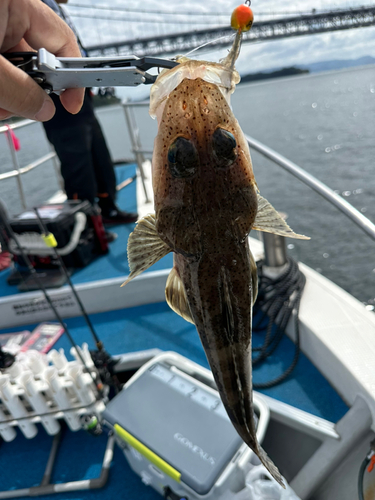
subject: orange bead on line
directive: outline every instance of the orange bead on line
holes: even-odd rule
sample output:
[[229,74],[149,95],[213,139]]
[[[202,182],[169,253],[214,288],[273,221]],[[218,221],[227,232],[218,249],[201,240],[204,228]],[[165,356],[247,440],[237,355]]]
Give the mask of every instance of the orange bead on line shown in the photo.
[[243,31],[249,31],[253,23],[253,13],[250,7],[244,4],[243,4],[234,9],[231,18],[231,27],[236,30],[240,29]]

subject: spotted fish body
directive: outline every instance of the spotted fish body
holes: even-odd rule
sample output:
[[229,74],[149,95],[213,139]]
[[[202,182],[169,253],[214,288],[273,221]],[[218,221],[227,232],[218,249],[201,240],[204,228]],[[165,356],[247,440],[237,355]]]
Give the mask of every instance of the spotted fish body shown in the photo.
[[228,92],[234,89],[232,73],[224,66],[220,74],[220,65],[197,61],[186,61],[166,75],[167,84],[174,87],[157,101],[157,97],[151,100],[151,111],[157,115],[159,128],[155,142],[153,158],[153,179],[155,215],[150,215],[140,221],[129,239],[128,251],[131,273],[127,282],[169,252],[174,252],[174,266],[167,281],[166,296],[168,304],[181,316],[195,324],[199,334],[225,408],[236,430],[278,482],[284,484],[279,472],[257,441],[252,400],[251,343],[252,306],[256,298],[257,288],[256,266],[249,247],[248,235],[252,228],[289,236],[305,238],[292,232],[269,203],[257,193],[248,146],[240,127],[227,102]]
[[[252,278],[250,251],[247,237],[255,220],[257,211],[257,192],[248,148],[238,123],[220,90],[213,84],[199,78],[195,80],[184,79],[170,95],[164,109],[155,146],[153,169],[153,178],[157,232],[161,238],[175,253],[175,271],[183,283],[192,318],[197,328],[222,400],[230,418],[238,433],[256,453],[260,454],[256,436],[252,403],[251,362],[251,330],[253,298],[256,293],[256,285]],[[187,139],[193,146],[189,152],[190,159],[194,156],[194,162],[187,172],[181,171],[179,178],[169,165],[168,154],[170,146],[180,137]],[[220,130],[229,131],[235,139],[235,147],[220,136]],[[215,133],[220,137],[214,141]]]

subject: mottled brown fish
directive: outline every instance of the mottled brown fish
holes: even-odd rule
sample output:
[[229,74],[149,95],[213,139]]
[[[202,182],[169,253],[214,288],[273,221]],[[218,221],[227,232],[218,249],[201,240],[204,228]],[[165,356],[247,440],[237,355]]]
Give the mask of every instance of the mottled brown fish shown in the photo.
[[159,76],[151,92],[150,112],[158,117],[158,131],[153,152],[153,181],[155,213],[140,220],[129,238],[128,255],[131,273],[126,283],[146,269],[169,252],[174,252],[174,266],[167,280],[166,297],[171,308],[187,320],[196,325],[223,403],[236,430],[278,482],[283,485],[281,474],[257,441],[252,400],[251,343],[252,308],[257,292],[257,273],[248,238],[251,228],[291,237],[306,238],[294,233],[267,201],[258,194],[247,142],[227,101],[240,77],[232,66],[239,49],[238,38],[228,58],[220,64],[182,59],[181,64]]

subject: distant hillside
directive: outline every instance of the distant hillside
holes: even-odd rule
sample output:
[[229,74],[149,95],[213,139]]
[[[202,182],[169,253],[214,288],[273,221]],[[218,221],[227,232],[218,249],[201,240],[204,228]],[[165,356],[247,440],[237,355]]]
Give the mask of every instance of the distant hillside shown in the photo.
[[261,80],[271,78],[277,78],[287,76],[297,75],[300,74],[309,73],[309,70],[305,68],[299,68],[294,66],[292,67],[284,68],[268,72],[260,72],[241,76],[241,83],[252,81]]
[[289,76],[307,73],[313,73],[338,70],[346,68],[375,64],[375,58],[371,56],[366,56],[356,59],[334,60],[311,63],[285,68],[273,69],[268,71],[249,74],[241,76],[241,83],[272,78],[277,78],[285,76]]
[[366,65],[371,64],[375,64],[375,58],[371,56],[366,56],[356,59],[336,60],[316,62],[317,63],[310,63],[298,66],[301,68],[307,69],[311,72],[319,72],[323,71],[336,70],[352,67]]

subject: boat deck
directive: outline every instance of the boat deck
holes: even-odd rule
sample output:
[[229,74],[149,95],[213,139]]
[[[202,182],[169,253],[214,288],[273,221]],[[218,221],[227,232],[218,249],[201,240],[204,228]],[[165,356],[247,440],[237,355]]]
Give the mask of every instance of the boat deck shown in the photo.
[[[169,309],[166,302],[90,315],[96,330],[109,353],[116,354],[131,352],[157,347],[163,350],[173,350],[206,367],[208,366],[199,338],[194,326],[185,321]],[[263,393],[335,423],[344,415],[348,408],[341,398],[303,353],[296,368],[290,377],[277,387],[260,391]],[[2,442],[0,449],[1,491],[28,487],[39,483],[43,475],[52,440],[41,427],[38,434],[33,440],[27,440],[19,431],[16,439],[9,443]],[[74,433],[67,431],[64,436],[52,478],[52,482],[62,482],[93,478],[99,475],[106,442],[106,435],[95,437],[88,435],[84,430]],[[131,500],[155,500],[161,498],[156,492],[142,483],[140,478],[132,472],[120,450],[115,448],[114,460],[111,467],[109,481],[104,489],[44,496],[45,500],[63,498],[79,500],[90,499],[112,500],[118,498],[125,498]],[[294,353],[294,345],[286,336],[278,348],[264,366],[254,371],[254,382],[262,382],[275,377],[283,372],[289,365]],[[77,344],[87,341],[90,347],[94,349],[94,344],[83,318],[70,318],[65,321]],[[63,335],[56,344],[55,348],[64,348],[66,353],[71,349],[67,337]],[[263,342],[264,331],[254,334],[254,344],[259,345]],[[36,325],[27,325],[21,329],[31,329]]]
[[[196,328],[173,312],[166,303],[160,303],[89,315],[92,321],[99,337],[104,343],[108,352],[113,355],[155,348],[175,351],[203,366],[209,367]],[[348,409],[346,405],[336,392],[302,352],[299,362],[292,374],[286,381],[276,387],[260,391],[265,394],[332,422],[337,422]],[[254,383],[266,382],[280,375],[290,364],[294,354],[294,344],[286,335],[273,355],[269,357],[266,363],[254,370]],[[83,317],[68,318],[65,322],[78,345],[86,341],[91,349],[96,348]],[[67,336],[62,336],[53,348],[64,348],[65,352],[69,352],[70,346]],[[253,345],[258,346],[263,343],[265,330],[253,333]],[[31,330],[37,325],[25,325],[18,328],[0,330],[1,333],[23,330]]]
[[[195,327],[171,311],[165,302],[143,305],[89,315],[99,336],[110,354],[118,354],[154,348],[175,351],[208,368],[207,361]],[[302,352],[299,362],[291,376],[278,386],[260,392],[332,422],[336,422],[347,412],[347,406],[338,394]],[[13,490],[38,485],[42,479],[52,440],[41,426],[38,435],[29,441],[19,431],[16,439],[9,443],[3,442],[0,447],[0,491]],[[92,437],[84,431],[74,433],[66,431],[60,448],[51,482],[63,482],[94,478],[99,475],[106,443],[106,435]],[[80,500],[88,498],[106,500],[120,498],[143,500],[155,500],[161,498],[156,492],[142,483],[140,478],[132,472],[120,450],[116,447],[108,483],[104,489],[43,496],[46,500],[62,498]],[[129,224],[113,228],[119,237],[110,247],[110,252],[74,274],[72,279],[76,286],[94,281],[122,278],[129,273],[126,252],[126,241],[135,225]],[[254,382],[258,383],[273,379],[279,375],[289,366],[294,354],[294,344],[285,336],[278,348],[265,364],[254,371]],[[94,343],[82,317],[73,317],[65,321],[77,344],[87,342],[94,349]],[[137,211],[137,195],[134,183],[119,192],[119,205],[123,210]],[[14,295],[18,293],[17,288],[7,285],[6,280],[9,270],[0,273],[0,296]],[[116,169],[119,183],[135,174],[135,165],[125,165]],[[171,268],[172,258],[170,254],[152,267],[152,271]],[[67,354],[71,345],[64,335],[56,344],[55,349],[64,348]],[[20,327],[3,329],[0,333],[34,329],[35,324],[26,325]],[[265,331],[253,333],[254,346],[262,344]]]
[[[72,282],[76,285],[87,283],[100,280],[117,278],[128,275],[129,271],[126,248],[128,238],[130,233],[134,230],[135,224],[117,225],[107,229],[116,233],[118,237],[114,242],[110,244],[110,252],[103,256],[101,256],[84,268],[77,270],[72,276]],[[137,212],[137,196],[136,183],[134,182],[118,192],[118,204],[122,210],[133,212]],[[6,297],[20,293],[17,287],[8,285],[7,278],[10,273],[10,269],[0,272],[0,297]],[[117,185],[134,175],[136,171],[136,164],[124,164],[116,167]],[[172,255],[170,254],[162,259],[149,269],[153,271],[172,267]]]

